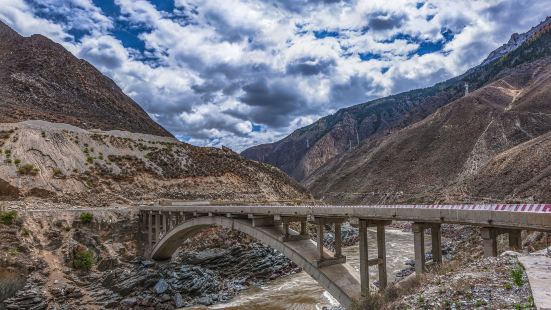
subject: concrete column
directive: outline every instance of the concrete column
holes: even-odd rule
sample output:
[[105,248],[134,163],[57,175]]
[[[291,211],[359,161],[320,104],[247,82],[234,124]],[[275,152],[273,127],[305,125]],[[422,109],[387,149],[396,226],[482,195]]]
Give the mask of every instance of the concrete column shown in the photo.
[[171,230],[172,230],[173,226],[173,215],[171,211],[168,212],[167,224],[168,222],[167,227],[167,232]]
[[377,225],[377,235],[378,257],[379,261],[378,268],[380,288],[382,290],[386,288],[387,284],[387,279],[386,256],[386,252],[385,229],[385,225]]
[[335,258],[341,257],[342,255],[342,242],[341,225],[340,223],[336,223],[334,224],[335,236]]
[[322,261],[324,260],[324,248],[323,244],[324,238],[324,226],[323,222],[319,222],[317,232],[318,236],[318,240],[317,244],[319,252],[319,260]]
[[284,236],[286,239],[289,238],[289,226],[288,222],[283,222],[282,224],[283,228]]
[[148,211],[147,213],[148,223],[147,227],[148,231],[148,243],[151,248],[153,244],[153,216],[151,211]]
[[431,227],[432,252],[433,262],[437,263],[438,264],[442,263],[442,245],[441,238],[442,240],[441,231],[441,225],[439,224],[433,224]]
[[489,228],[485,227],[480,229],[483,240],[484,252],[484,256],[487,257],[497,257],[497,234],[494,228]]
[[300,235],[305,236],[303,235],[307,235],[306,228],[307,230],[307,222],[305,221],[301,221],[300,224]]
[[509,230],[508,234],[509,242],[509,247],[513,250],[518,251],[522,249],[521,230]]
[[367,222],[364,220],[359,220],[359,240],[360,270],[361,292],[362,297],[369,297],[369,276],[368,253],[367,230]]
[[161,214],[160,212],[156,214],[155,215],[155,241],[157,241],[160,239],[161,235]]
[[415,269],[417,276],[425,272],[425,262],[424,239],[424,228],[423,224],[419,223],[415,223],[411,226],[414,233],[414,240],[415,262]]

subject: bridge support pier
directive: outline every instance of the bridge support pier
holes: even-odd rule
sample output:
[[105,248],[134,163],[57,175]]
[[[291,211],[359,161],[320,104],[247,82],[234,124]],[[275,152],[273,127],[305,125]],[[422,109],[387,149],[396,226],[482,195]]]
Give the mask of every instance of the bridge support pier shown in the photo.
[[415,263],[415,271],[418,276],[426,271],[425,266],[425,257],[424,234],[424,225],[421,223],[414,223],[412,226],[412,230],[414,234],[414,241]]
[[152,211],[148,211],[147,213],[148,223],[147,227],[148,231],[148,246],[152,248],[153,246],[153,216]]
[[501,229],[489,227],[484,227],[480,229],[484,247],[484,257],[495,257],[498,255],[497,242],[497,237],[502,234],[508,234],[509,248],[510,246],[511,250],[518,251],[522,249],[521,236],[521,230],[515,229]]
[[485,257],[496,257],[497,255],[497,232],[495,228],[491,228],[485,227],[480,229],[481,235],[483,240],[484,254]]
[[[382,290],[386,288],[387,284],[386,251],[385,230],[385,226],[390,224],[392,221],[376,221],[360,219],[358,224],[359,226],[360,266],[361,295],[364,297],[369,297],[369,266],[378,265],[379,287]],[[368,250],[368,239],[367,228],[369,227],[377,227],[377,258],[373,259],[369,259]]]
[[[310,239],[309,235],[306,232],[306,222],[307,216],[281,216],[277,215],[270,219],[273,226],[274,221],[281,223],[283,235],[280,239],[283,242],[295,241],[302,240],[306,240]],[[291,234],[289,228],[289,223],[293,222],[300,222],[300,234]]]
[[157,212],[159,213],[155,214],[155,233],[154,242],[157,242],[161,237],[161,212]]
[[431,241],[432,247],[431,251],[432,255],[432,259],[435,264],[442,264],[442,247],[441,224],[435,223],[413,223],[412,228],[414,235],[415,266],[415,270],[417,274],[423,274],[426,270],[425,243],[425,237],[424,230],[429,227],[431,231]]
[[521,234],[521,230],[509,230],[508,236],[509,240],[509,247],[513,250],[518,251],[522,249],[522,243]]
[[[346,256],[342,255],[342,242],[341,225],[343,221],[344,223],[344,218],[323,218],[317,217],[312,220],[317,226],[317,245],[319,252],[319,259],[315,262],[318,268],[319,268],[336,264],[341,264],[346,262]],[[334,223],[335,239],[335,252],[333,257],[326,257],[324,250],[324,233],[325,225],[329,225]]]
[[441,264],[442,262],[442,241],[441,224],[431,224],[431,234],[432,254],[432,258],[433,262],[437,264]]

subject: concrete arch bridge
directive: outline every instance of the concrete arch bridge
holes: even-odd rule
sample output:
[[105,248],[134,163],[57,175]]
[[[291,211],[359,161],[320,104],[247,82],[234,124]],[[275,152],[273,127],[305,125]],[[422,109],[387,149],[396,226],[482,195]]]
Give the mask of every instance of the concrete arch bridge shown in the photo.
[[[413,222],[416,274],[425,272],[425,256],[424,235],[425,229],[430,229],[432,244],[433,262],[442,263],[441,224],[446,223],[480,226],[483,239],[485,256],[497,256],[497,235],[508,234],[511,248],[520,248],[520,234],[522,230],[551,231],[551,205],[538,204],[528,205],[395,205],[351,206],[306,205],[302,206],[265,205],[215,205],[197,202],[171,202],[164,205],[140,206],[140,222],[147,244],[147,256],[156,260],[169,260],[182,242],[208,227],[219,226],[238,230],[283,253],[312,277],[345,307],[349,308],[369,294],[369,266],[378,266],[380,288],[387,287],[385,227],[395,221]],[[359,227],[360,267],[359,273],[348,264],[341,250],[342,240],[340,226],[346,220]],[[372,258],[368,256],[367,227],[377,227],[377,256]],[[335,237],[335,252],[323,248],[324,225],[334,225]],[[306,222],[316,224],[318,239],[314,241],[310,239],[306,231]],[[300,223],[300,232],[289,229],[289,223]]]

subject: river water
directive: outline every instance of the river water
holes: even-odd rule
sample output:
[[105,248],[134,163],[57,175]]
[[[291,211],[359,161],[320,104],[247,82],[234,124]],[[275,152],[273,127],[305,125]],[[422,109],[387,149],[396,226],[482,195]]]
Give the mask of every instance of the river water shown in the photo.
[[[304,271],[268,282],[261,286],[247,289],[237,296],[230,303],[219,304],[207,307],[194,307],[186,308],[187,310],[212,309],[249,309],[278,310],[288,309],[305,310],[320,310],[325,307],[329,308],[339,306],[338,302]],[[396,273],[405,267],[404,262],[414,257],[413,240],[413,233],[398,230],[386,229],[387,266],[388,278],[391,282]],[[359,246],[344,247],[343,252],[352,267],[359,270]],[[368,241],[369,257],[376,257],[376,230],[368,230]],[[377,267],[373,265],[370,269],[370,282],[377,280]],[[430,250],[430,237],[425,240],[425,247]]]

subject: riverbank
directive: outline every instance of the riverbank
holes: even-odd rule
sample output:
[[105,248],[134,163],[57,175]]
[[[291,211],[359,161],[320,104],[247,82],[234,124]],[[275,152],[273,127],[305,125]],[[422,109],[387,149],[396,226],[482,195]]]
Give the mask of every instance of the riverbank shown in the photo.
[[185,244],[186,251],[179,251],[171,262],[157,263],[141,258],[137,243],[138,225],[131,209],[121,207],[95,210],[89,222],[84,221],[72,207],[58,204],[47,213],[41,206],[25,206],[36,211],[25,212],[23,208],[8,222],[0,222],[0,309],[19,309],[23,308],[94,309],[112,308],[121,309],[171,309],[200,304],[205,305],[226,302],[245,289],[262,284],[272,279],[300,271],[297,267],[280,253],[240,234],[216,229],[207,230]]

